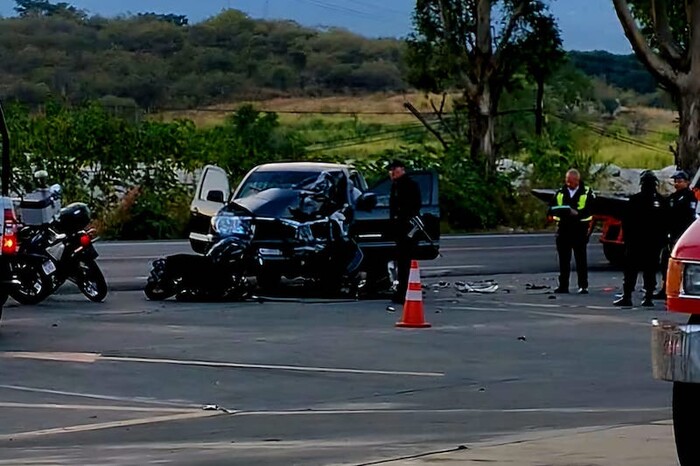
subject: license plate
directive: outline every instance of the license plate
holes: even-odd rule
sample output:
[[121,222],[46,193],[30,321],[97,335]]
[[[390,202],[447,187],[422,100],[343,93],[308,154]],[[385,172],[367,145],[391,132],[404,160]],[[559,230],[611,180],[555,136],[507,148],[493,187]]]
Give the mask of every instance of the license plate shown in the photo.
[[282,251],[278,249],[274,249],[262,248],[258,250],[261,255],[274,256],[280,256],[282,255]]
[[42,268],[44,272],[46,275],[50,275],[56,271],[56,267],[54,263],[51,261],[47,261],[42,264]]

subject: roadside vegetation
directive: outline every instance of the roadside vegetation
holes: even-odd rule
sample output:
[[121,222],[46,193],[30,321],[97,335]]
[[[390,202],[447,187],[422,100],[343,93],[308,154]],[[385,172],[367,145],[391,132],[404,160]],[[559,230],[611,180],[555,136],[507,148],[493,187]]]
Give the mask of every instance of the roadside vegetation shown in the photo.
[[[369,40],[341,30],[318,31],[287,22],[253,20],[233,9],[193,26],[180,15],[139,15],[111,19],[91,17],[65,3],[30,0],[17,0],[19,17],[0,19],[0,54],[7,66],[0,74],[0,96],[8,105],[16,192],[31,189],[31,172],[42,167],[65,187],[66,201],[88,201],[99,228],[106,237],[128,239],[178,238],[186,236],[189,203],[199,167],[212,162],[228,169],[234,184],[256,164],[273,161],[308,160],[354,163],[371,181],[383,178],[386,161],[399,156],[416,168],[434,168],[441,174],[441,201],[445,231],[489,229],[500,227],[543,228],[545,222],[541,204],[527,194],[531,187],[557,187],[566,168],[576,167],[585,172],[603,163],[628,167],[660,168],[675,163],[670,149],[679,134],[673,104],[634,57],[615,56],[602,52],[564,54],[545,2],[520,0],[533,6],[527,15],[514,17],[521,35],[504,45],[512,55],[507,68],[490,70],[498,99],[490,104],[490,116],[475,133],[473,104],[481,97],[468,94],[466,78],[436,67],[432,51],[420,45],[443,29],[437,17],[416,18],[416,32],[408,44],[397,40]],[[462,69],[468,69],[477,51],[467,49]],[[528,37],[545,38],[542,27],[551,39],[546,48]],[[520,54],[510,45],[524,47],[531,56]],[[532,57],[548,65],[545,70],[535,65]],[[431,0],[417,1],[429,12]]]

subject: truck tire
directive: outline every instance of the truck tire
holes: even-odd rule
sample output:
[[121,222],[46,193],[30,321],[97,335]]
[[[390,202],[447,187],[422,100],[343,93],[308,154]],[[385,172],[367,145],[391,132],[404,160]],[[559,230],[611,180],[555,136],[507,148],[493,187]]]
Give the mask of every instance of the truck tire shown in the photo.
[[697,437],[695,429],[695,424],[697,421],[697,415],[700,414],[700,384],[696,384],[679,382],[674,382],[673,389],[673,422],[675,442],[680,466],[693,466],[700,465],[700,450],[697,446]]
[[622,266],[624,264],[625,254],[625,248],[623,244],[611,243],[603,243],[603,251],[606,258],[610,263],[612,265],[618,267]]
[[196,253],[201,254],[205,254],[208,246],[206,242],[200,241],[195,240],[190,238],[189,241],[190,241],[191,249]]
[[[700,384],[678,382],[674,382],[673,389],[673,399],[672,403],[674,435],[679,462],[681,466],[689,466],[700,465],[700,449],[698,449],[696,444],[697,438],[695,427],[697,421],[697,417],[700,413]],[[700,315],[692,315],[688,323],[690,325],[696,325],[700,324]]]

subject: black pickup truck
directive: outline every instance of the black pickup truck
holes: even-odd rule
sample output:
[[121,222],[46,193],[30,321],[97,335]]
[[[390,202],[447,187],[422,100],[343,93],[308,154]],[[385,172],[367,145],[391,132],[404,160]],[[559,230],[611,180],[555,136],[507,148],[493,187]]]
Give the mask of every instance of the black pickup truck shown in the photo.
[[[387,262],[393,259],[394,244],[389,234],[389,201],[391,181],[386,178],[370,188],[359,171],[349,165],[321,163],[295,162],[291,163],[274,163],[257,166],[249,172],[235,189],[231,191],[227,174],[221,167],[207,165],[202,171],[191,206],[190,241],[194,251],[204,254],[217,236],[211,221],[224,206],[234,204],[238,207],[242,207],[253,217],[255,225],[252,242],[265,260],[260,275],[275,280],[282,276],[290,278],[302,275],[299,261],[289,253],[285,246],[294,241],[293,214],[284,200],[294,188],[325,173],[342,180],[347,189],[342,190],[340,202],[353,206],[352,219],[349,223],[349,235],[361,249],[363,257],[361,268],[374,276],[387,276]],[[408,174],[420,185],[422,197],[421,217],[428,235],[420,233],[416,259],[422,260],[433,259],[438,255],[439,230],[438,177],[434,171],[416,171]]]

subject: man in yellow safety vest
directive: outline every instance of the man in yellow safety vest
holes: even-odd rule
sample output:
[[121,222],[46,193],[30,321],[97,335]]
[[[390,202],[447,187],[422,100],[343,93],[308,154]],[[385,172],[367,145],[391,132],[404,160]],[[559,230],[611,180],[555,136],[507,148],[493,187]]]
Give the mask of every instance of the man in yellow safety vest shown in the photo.
[[557,191],[550,204],[549,213],[557,222],[556,244],[559,260],[559,284],[554,293],[569,293],[570,266],[572,251],[575,259],[578,282],[578,294],[588,294],[587,246],[589,237],[589,231],[592,218],[590,206],[595,196],[590,188],[583,184],[579,171],[570,168],[566,173],[564,186]]

